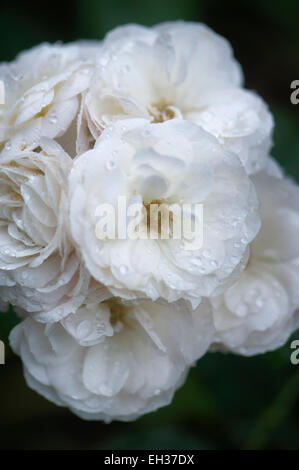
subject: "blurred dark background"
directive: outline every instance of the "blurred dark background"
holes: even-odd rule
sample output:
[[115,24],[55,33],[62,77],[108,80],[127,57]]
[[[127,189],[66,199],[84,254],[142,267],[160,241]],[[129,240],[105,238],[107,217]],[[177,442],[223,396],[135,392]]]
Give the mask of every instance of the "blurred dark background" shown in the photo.
[[[26,387],[20,360],[6,348],[6,365],[0,367],[0,449],[230,449],[299,449],[299,366],[290,365],[290,339],[285,348],[249,359],[231,355],[207,354],[191,372],[186,383],[177,393],[171,405],[131,423],[114,423],[107,425],[97,422],[83,422],[66,410],[56,407]],[[269,104],[276,121],[273,154],[290,175],[299,181],[299,107],[290,103],[290,82],[299,78],[299,0],[253,0],[249,1],[217,0],[153,0],[149,2],[116,0],[51,0],[51,2],[11,1],[2,0],[0,8],[0,61],[12,60],[18,52],[44,41],[71,41],[80,38],[100,39],[111,29],[121,24],[136,22],[148,25],[170,20],[180,19],[204,22],[231,41],[237,58],[243,66],[247,88],[257,90]],[[8,333],[17,320],[12,311],[0,316],[0,337],[8,346]]]

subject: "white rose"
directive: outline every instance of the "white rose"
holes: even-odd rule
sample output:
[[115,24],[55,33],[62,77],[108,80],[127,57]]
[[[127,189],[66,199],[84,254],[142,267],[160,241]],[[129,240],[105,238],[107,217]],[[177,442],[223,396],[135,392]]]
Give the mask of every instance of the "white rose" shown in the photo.
[[[200,302],[200,296],[209,296],[237,277],[248,254],[248,244],[259,230],[259,218],[256,211],[257,203],[254,186],[236,156],[222,149],[216,139],[194,124],[177,119],[153,125],[142,119],[120,121],[104,131],[93,149],[78,157],[70,174],[70,218],[71,232],[88,269],[94,278],[108,287],[114,295],[126,298],[145,295],[154,300],[161,297],[171,302],[183,297],[195,305]],[[191,250],[183,240],[174,238],[164,239],[132,239],[127,232],[124,239],[101,239],[96,236],[96,227],[99,220],[96,209],[102,204],[108,203],[117,209],[119,196],[126,197],[127,205],[138,204],[144,212],[140,218],[140,228],[148,229],[148,218],[151,203],[165,204],[190,204],[190,213],[197,219],[195,204],[203,204],[203,243],[201,248]]]
[[[43,136],[51,138],[61,137],[71,126],[78,111],[80,94],[88,87],[95,56],[100,43],[79,42],[74,44],[64,45],[57,45],[43,44],[20,54],[14,62],[0,64],[0,80],[4,83],[5,95],[5,104],[1,107],[0,124],[0,149],[6,141],[6,149],[18,146],[29,145]],[[75,149],[76,137],[72,135],[64,140],[74,140],[69,146]],[[21,130],[22,134],[15,135]]]
[[212,349],[228,349],[239,354],[252,355],[275,349],[283,345],[291,333],[297,326],[297,319],[294,313],[299,307],[299,247],[298,243],[299,225],[299,187],[286,179],[280,179],[264,173],[260,173],[253,178],[261,204],[261,230],[250,246],[250,256],[248,264],[240,279],[222,295],[217,298],[211,300],[214,308],[213,313],[217,339]]
[[115,419],[129,421],[169,403],[175,391],[183,382],[190,366],[205,353],[214,334],[210,305],[206,300],[195,310],[191,311],[183,301],[172,304],[137,301],[122,303],[115,298],[100,304],[87,304],[59,323],[46,325],[27,318],[12,331],[10,338],[12,348],[23,359],[25,376],[29,386],[58,405],[69,407],[74,413],[87,420],[103,420],[109,422]]
[[30,149],[3,151],[0,160],[0,296],[3,300],[35,314],[43,320],[59,318],[77,308],[84,298],[83,290],[88,286],[89,276],[82,267],[75,252],[67,231],[68,204],[67,197],[67,177],[72,165],[72,160],[55,141],[43,137],[36,145],[35,149]]
[[242,74],[240,66],[233,56],[230,44],[203,24],[175,22],[163,24],[152,28],[131,25],[118,28],[108,34],[104,41],[90,88],[85,94],[80,115],[80,134],[78,150],[83,151],[90,147],[91,141],[97,138],[106,126],[120,119],[131,117],[145,118],[152,122],[159,122],[175,118],[187,119],[201,126],[216,137],[224,148],[236,152],[249,173],[254,173],[265,165],[266,157],[271,145],[272,117],[262,99],[255,93],[242,89]]

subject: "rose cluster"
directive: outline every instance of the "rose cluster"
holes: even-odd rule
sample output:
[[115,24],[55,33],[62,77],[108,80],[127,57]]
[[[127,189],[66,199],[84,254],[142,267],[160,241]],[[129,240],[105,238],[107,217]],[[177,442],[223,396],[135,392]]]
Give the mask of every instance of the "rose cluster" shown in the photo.
[[[22,319],[10,334],[12,349],[21,356],[28,385],[58,405],[66,406],[82,418],[92,420],[131,420],[169,403],[176,389],[183,383],[190,368],[208,351],[228,351],[244,355],[252,355],[279,348],[298,326],[299,296],[299,187],[285,176],[271,155],[273,120],[266,104],[256,93],[244,89],[242,71],[227,41],[202,24],[175,22],[149,28],[133,25],[116,28],[101,42],[79,42],[67,45],[43,44],[18,56],[14,62],[0,64],[0,77],[5,89],[5,104],[0,107],[0,294],[2,310],[11,303]],[[191,251],[182,239],[171,237],[100,238],[96,234],[97,209],[102,203],[116,206],[119,198],[125,196],[129,205],[138,203],[146,212],[152,203],[190,204],[191,218],[196,219],[192,206],[202,204],[202,244]],[[140,222],[147,225],[148,217],[141,216]]]

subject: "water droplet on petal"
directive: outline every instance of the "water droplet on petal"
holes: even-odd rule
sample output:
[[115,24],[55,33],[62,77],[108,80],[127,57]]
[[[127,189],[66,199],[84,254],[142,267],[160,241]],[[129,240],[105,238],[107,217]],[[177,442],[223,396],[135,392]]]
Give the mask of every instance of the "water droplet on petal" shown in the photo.
[[124,73],[128,73],[130,70],[130,66],[128,65],[124,65],[122,68],[122,72]]
[[91,322],[87,320],[84,320],[77,326],[76,331],[77,335],[82,339],[87,337],[92,331],[92,324]]
[[258,308],[262,308],[264,304],[264,302],[262,298],[258,298],[255,303]]
[[50,116],[49,120],[51,124],[57,124],[58,119],[56,115],[53,113],[51,113]]
[[121,265],[119,269],[121,274],[124,275],[128,272],[128,267],[125,265]]
[[247,315],[248,311],[248,306],[245,304],[239,304],[236,309],[236,313],[237,315],[242,317],[243,316]]
[[210,258],[212,253],[211,254],[211,250],[207,249],[203,251],[203,256],[206,258]]
[[106,167],[108,171],[110,171],[116,167],[116,164],[114,160],[108,160],[106,164]]
[[19,146],[21,150],[25,150],[27,146],[27,142],[24,140],[22,140],[19,145]]

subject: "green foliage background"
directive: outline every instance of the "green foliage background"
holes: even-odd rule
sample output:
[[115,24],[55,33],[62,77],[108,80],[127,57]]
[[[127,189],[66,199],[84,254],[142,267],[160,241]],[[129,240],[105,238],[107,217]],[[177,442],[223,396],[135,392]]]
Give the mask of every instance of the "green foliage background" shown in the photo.
[[[5,449],[245,449],[299,449],[299,368],[290,364],[290,341],[280,350],[251,358],[244,358],[231,355],[207,354],[191,372],[186,383],[177,393],[171,405],[131,423],[114,423],[107,425],[95,422],[83,422],[64,409],[56,407],[25,386],[20,360],[8,349],[8,333],[18,320],[12,311],[0,315],[0,338],[6,342],[6,366],[0,366],[0,448]],[[69,41],[81,38],[103,38],[106,32],[118,25],[133,22],[150,25],[163,21],[179,19],[205,22],[231,41],[237,57],[244,69],[247,87],[258,91],[269,103],[276,122],[273,154],[290,175],[299,182],[299,108],[290,103],[290,82],[299,78],[299,35],[298,31],[299,5],[298,0],[254,0],[250,1],[186,0],[164,0],[138,1],[110,0],[106,2],[99,0],[52,0],[48,2],[22,2],[2,0],[0,8],[0,61],[13,59],[18,52],[44,41]]]

